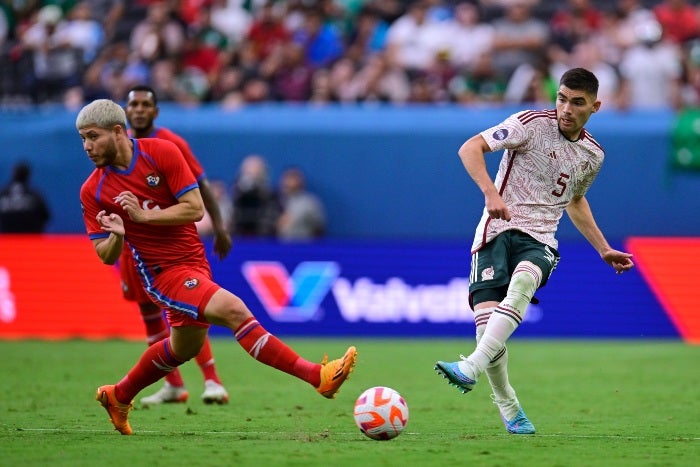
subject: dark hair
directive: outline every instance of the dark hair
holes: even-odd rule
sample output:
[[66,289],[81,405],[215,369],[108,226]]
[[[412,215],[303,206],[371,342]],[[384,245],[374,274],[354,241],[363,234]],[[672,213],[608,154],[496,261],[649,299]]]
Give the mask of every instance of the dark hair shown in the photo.
[[19,162],[14,168],[12,179],[13,181],[22,183],[26,183],[30,177],[31,169],[28,163],[24,162]]
[[567,87],[570,89],[583,91],[594,96],[597,96],[599,83],[597,78],[593,73],[586,69],[582,68],[573,68],[565,72],[561,78],[559,84]]
[[135,85],[129,89],[127,93],[127,97],[132,92],[147,92],[151,94],[152,96],[154,105],[158,105],[158,101],[156,93],[154,89],[149,86],[140,84],[141,85]]

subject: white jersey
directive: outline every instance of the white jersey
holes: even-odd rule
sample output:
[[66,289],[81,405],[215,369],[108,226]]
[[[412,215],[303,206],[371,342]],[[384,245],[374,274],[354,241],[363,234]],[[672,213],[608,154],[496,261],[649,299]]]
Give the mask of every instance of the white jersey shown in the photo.
[[511,221],[491,219],[485,209],[475,233],[472,252],[477,251],[499,234],[510,229],[516,229],[528,234],[537,240],[555,249],[558,245],[555,235],[559,222],[564,210],[575,196],[583,196],[591,185],[600,170],[604,157],[603,149],[586,130],[582,129],[579,139],[571,142],[559,131],[556,116],[556,110],[541,111],[523,111],[510,116],[501,123],[480,133],[492,151],[504,150],[495,181],[495,185],[511,213]]

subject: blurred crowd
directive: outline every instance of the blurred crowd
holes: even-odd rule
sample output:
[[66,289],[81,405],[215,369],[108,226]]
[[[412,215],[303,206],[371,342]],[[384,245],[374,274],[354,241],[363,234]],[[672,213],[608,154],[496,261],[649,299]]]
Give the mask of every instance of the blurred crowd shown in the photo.
[[0,108],[56,103],[75,109],[96,98],[124,99],[125,91],[135,84],[148,84],[156,90],[161,100],[190,105],[213,103],[228,108],[263,102],[354,103],[377,102],[394,104],[417,103],[512,104],[553,102],[559,76],[570,67],[583,66],[596,73],[600,81],[600,97],[606,108],[633,109],[683,108],[700,105],[700,6],[697,1],[683,0],[313,0],[0,0]]
[[[260,154],[251,154],[244,157],[231,184],[221,179],[210,180],[212,193],[218,204],[224,225],[238,238],[276,238],[280,240],[293,242],[314,240],[325,236],[327,219],[323,201],[307,187],[305,173],[298,167],[288,167],[282,172],[276,186],[271,180],[266,159]],[[214,234],[211,218],[207,214],[197,224],[199,233],[206,237]]]

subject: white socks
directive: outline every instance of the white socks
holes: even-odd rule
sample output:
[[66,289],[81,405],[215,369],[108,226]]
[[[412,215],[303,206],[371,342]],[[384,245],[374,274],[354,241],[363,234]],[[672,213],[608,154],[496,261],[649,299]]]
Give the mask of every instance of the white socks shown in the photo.
[[[525,316],[529,303],[541,281],[542,273],[539,267],[528,261],[523,261],[516,267],[510,282],[506,296],[497,307],[478,310],[475,314],[479,316],[486,313],[491,315],[483,329],[483,336],[480,328],[477,332],[477,347],[468,358],[459,363],[460,370],[468,376],[477,379],[498,356],[503,349],[507,340],[520,324]],[[505,354],[498,359],[505,357],[507,362],[507,355]],[[500,395],[496,394],[497,399],[501,399]],[[474,321],[484,321],[478,319]],[[508,371],[504,368],[504,372]]]

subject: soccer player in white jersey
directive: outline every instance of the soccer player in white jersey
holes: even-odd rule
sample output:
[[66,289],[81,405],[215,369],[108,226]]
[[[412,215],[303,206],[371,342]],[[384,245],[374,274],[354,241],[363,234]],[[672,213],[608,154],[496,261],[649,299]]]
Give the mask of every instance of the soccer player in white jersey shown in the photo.
[[[567,70],[560,80],[555,109],[542,111],[523,111],[510,116],[503,122],[472,137],[457,152],[467,172],[484,195],[485,207],[476,231],[472,249],[469,300],[475,316],[477,346],[470,355],[456,362],[437,361],[435,370],[463,393],[470,392],[484,371],[494,392],[492,396],[508,432],[518,434],[535,434],[535,427],[527,418],[509,381],[507,369],[508,355],[506,341],[522,321],[537,289],[544,286],[559,261],[558,243],[554,235],[564,209],[576,227],[606,262],[619,274],[634,267],[631,254],[613,249],[597,225],[585,196],[599,171],[604,157],[603,149],[584,128],[590,116],[600,109],[601,103],[597,98],[598,81],[594,74],[582,67]],[[484,154],[504,150],[495,181],[488,175]]]

